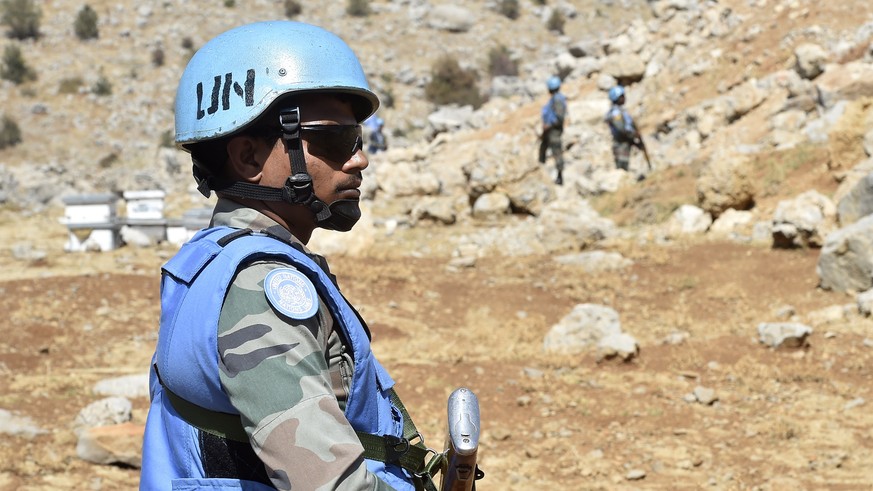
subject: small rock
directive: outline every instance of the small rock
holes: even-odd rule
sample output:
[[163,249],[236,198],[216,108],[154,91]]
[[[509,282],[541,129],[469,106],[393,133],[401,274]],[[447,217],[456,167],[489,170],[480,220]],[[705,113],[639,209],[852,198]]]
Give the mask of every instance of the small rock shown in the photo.
[[866,402],[864,398],[860,397],[859,397],[852,400],[845,404],[844,409],[845,410],[847,411],[853,409],[853,408],[863,406]]
[[693,394],[696,400],[702,404],[707,405],[711,405],[718,400],[714,390],[712,389],[700,386],[694,388]]
[[644,479],[646,476],[646,471],[639,469],[633,469],[627,473],[626,478],[627,480],[632,481]]
[[73,430],[77,435],[89,428],[103,426],[109,426],[129,422],[132,417],[132,404],[130,400],[122,397],[109,397],[92,403],[81,410],[76,417],[73,424]]
[[149,397],[149,377],[148,373],[144,373],[101,380],[94,386],[93,391],[98,395],[134,398],[140,397],[145,398]]
[[37,435],[46,433],[46,431],[40,428],[28,417],[15,414],[7,410],[0,409],[0,434],[20,436],[31,439]]
[[85,430],[80,436],[76,448],[77,456],[83,460],[99,464],[122,464],[137,468],[141,467],[142,455],[141,450],[143,439],[144,426],[131,423],[126,423],[118,425],[96,427]]
[[760,342],[774,348],[786,347],[791,348],[802,347],[807,344],[807,337],[812,333],[812,329],[804,324],[789,322],[783,322],[781,323],[759,323],[758,328],[759,338]]

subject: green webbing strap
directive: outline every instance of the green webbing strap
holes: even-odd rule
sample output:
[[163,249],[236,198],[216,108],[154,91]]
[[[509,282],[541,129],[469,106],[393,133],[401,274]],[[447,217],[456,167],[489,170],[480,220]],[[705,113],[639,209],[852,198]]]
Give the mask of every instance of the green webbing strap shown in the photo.
[[[436,487],[433,481],[433,476],[441,469],[444,458],[443,454],[433,452],[425,447],[419,433],[405,407],[394,390],[390,388],[389,392],[391,401],[400,411],[404,419],[403,438],[394,437],[390,435],[381,436],[357,432],[358,437],[363,445],[365,458],[378,461],[395,463],[413,474],[417,490],[436,491]],[[429,454],[433,454],[431,460],[427,460]]]
[[[210,434],[234,441],[248,443],[249,439],[245,431],[239,415],[209,410],[186,400],[173,393],[161,382],[163,390],[171,405],[183,420],[200,430]],[[158,368],[155,366],[156,374]]]
[[[382,436],[355,432],[364,449],[364,458],[382,462],[396,463],[413,474],[417,491],[437,491],[432,477],[442,468],[443,454],[436,454],[425,447],[415,426],[405,407],[392,389],[390,393],[391,401],[400,411],[404,419],[403,438],[386,435]],[[239,415],[209,410],[186,400],[173,393],[162,383],[163,391],[172,406],[183,420],[200,430],[210,434],[238,442],[249,443],[249,438],[245,431]],[[430,461],[426,461],[429,454],[434,454]]]

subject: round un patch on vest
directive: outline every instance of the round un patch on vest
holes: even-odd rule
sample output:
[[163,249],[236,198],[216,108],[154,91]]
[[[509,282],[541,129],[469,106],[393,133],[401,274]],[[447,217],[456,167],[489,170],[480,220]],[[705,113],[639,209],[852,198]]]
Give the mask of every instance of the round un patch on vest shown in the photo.
[[313,284],[303,273],[291,268],[279,268],[269,272],[264,281],[264,287],[267,299],[274,308],[284,315],[293,319],[301,320],[310,318],[317,312],[319,304],[317,293]]

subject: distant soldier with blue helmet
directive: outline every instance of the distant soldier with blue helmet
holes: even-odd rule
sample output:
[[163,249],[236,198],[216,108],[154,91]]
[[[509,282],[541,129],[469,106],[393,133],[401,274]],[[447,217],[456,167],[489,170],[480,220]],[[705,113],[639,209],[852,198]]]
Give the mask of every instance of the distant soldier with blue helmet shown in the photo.
[[388,146],[386,137],[384,134],[384,120],[381,118],[374,115],[365,122],[369,130],[367,135],[368,145],[368,154],[374,154],[387,150]]
[[550,94],[550,99],[543,107],[541,111],[542,125],[542,131],[540,136],[539,157],[539,163],[544,164],[546,160],[547,150],[550,151],[555,160],[557,174],[554,182],[559,185],[564,184],[562,175],[564,168],[562,138],[563,128],[567,121],[567,101],[565,96],[560,92],[561,80],[558,76],[552,76],[547,81],[547,87]]
[[198,234],[162,267],[160,328],[150,374],[151,403],[144,435],[140,489],[149,491],[209,489],[280,490],[434,490],[431,469],[438,468],[394,390],[394,382],[372,353],[368,325],[342,295],[325,259],[305,247],[316,227],[348,232],[361,216],[359,187],[369,160],[362,150],[361,123],[376,111],[380,101],[370,89],[357,57],[341,38],[318,27],[286,20],[248,24],[228,31],[207,42],[190,60],[178,85],[175,110],[175,143],[192,155],[194,177],[202,195],[218,194],[210,226]]
[[625,88],[619,84],[609,90],[608,95],[612,105],[604,119],[610,129],[613,139],[612,149],[615,161],[616,168],[627,171],[629,170],[630,151],[632,146],[639,148],[645,152],[645,148],[641,137],[632,118],[625,108]]

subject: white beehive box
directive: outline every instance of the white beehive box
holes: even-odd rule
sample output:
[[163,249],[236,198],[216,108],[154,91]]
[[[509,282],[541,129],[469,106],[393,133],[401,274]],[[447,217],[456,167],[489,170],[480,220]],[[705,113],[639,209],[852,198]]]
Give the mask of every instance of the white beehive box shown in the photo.
[[98,251],[108,251],[117,248],[120,241],[118,232],[120,227],[117,221],[117,195],[108,194],[90,194],[69,196],[62,199],[65,205],[65,213],[61,221],[69,230],[68,240],[64,247],[66,251],[73,252],[93,250]]
[[129,220],[151,220],[164,218],[164,201],[166,194],[163,190],[142,190],[140,191],[126,191],[122,194],[126,202],[126,215]]
[[[164,217],[164,200],[166,193],[162,190],[139,190],[137,191],[126,191],[122,194],[126,202],[126,217],[124,221],[126,226],[147,237],[148,242],[154,244],[166,240],[167,230],[167,223]],[[124,235],[129,232],[125,230],[121,234],[126,238],[130,238]]]

